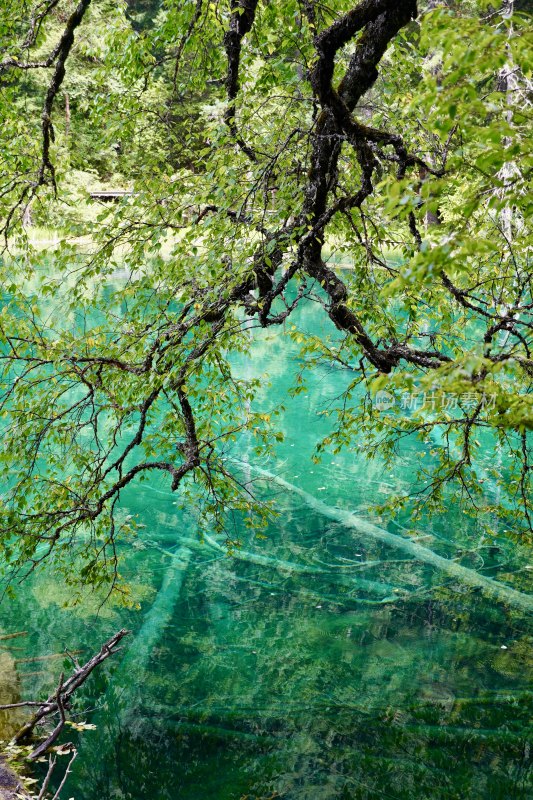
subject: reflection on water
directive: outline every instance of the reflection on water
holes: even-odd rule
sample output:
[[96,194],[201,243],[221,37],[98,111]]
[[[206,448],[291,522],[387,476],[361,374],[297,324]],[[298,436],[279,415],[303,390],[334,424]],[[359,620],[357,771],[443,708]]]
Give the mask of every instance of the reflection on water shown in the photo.
[[[122,661],[109,664],[86,688],[82,702],[98,731],[84,733],[69,792],[79,800],[144,799],[225,800],[283,798],[294,800],[341,798],[487,798],[533,798],[530,745],[533,686],[532,630],[526,609],[494,598],[437,568],[326,516],[285,486],[257,483],[257,491],[276,492],[279,514],[263,539],[239,530],[243,548],[231,558],[213,542],[200,543],[194,536],[193,515],[184,515],[163,481],[129,490],[123,505],[146,526],[127,550],[125,571],[142,606],[140,613],[99,606],[98,598],[90,597],[74,612],[60,610],[69,593],[46,575],[38,576],[13,605],[1,607],[4,630],[27,629],[29,636],[15,639],[18,655],[60,652],[65,646],[93,649],[120,624],[131,626],[136,635]],[[286,437],[275,462],[264,466],[332,507],[349,509],[364,517],[367,509],[411,477],[416,450],[402,455],[393,474],[383,474],[379,464],[363,462],[356,449],[312,464],[309,457],[328,425],[316,412],[322,402],[337,395],[347,380],[343,373],[316,369],[306,394],[291,401],[284,422]],[[527,552],[505,540],[481,545],[473,523],[454,508],[415,531],[403,529],[401,520],[377,523],[398,536],[409,536],[435,553],[526,594],[527,590]],[[280,402],[295,375],[295,355],[281,334],[272,342],[254,344],[254,360],[243,368],[275,377],[261,399],[266,410]],[[38,665],[18,664],[25,695],[47,691],[55,678],[53,660]],[[234,455],[246,458],[245,441]]]

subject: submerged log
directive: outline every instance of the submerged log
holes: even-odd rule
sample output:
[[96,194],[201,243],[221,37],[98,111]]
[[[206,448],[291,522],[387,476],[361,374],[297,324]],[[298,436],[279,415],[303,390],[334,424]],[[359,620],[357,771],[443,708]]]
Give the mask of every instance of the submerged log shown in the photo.
[[[258,553],[243,550],[236,548],[229,553],[234,558],[292,574],[299,574],[319,576],[330,579],[334,583],[359,589],[365,592],[381,596],[390,595],[386,599],[390,601],[397,600],[400,595],[408,595],[408,591],[391,584],[338,574],[324,568],[306,564],[300,564],[282,559],[274,558]],[[212,537],[204,533],[203,538],[209,545],[218,551],[228,553],[228,549],[221,545]]]
[[488,595],[502,602],[528,613],[533,612],[533,597],[523,593],[438,554],[424,546],[383,529],[349,511],[334,506],[330,506],[307,492],[271,472],[256,466],[251,466],[253,471],[301,497],[308,506],[323,516],[355,530],[363,536],[371,538],[408,554],[415,560],[429,564],[455,578],[462,583],[482,590]]
[[108,752],[114,752],[116,741],[127,725],[127,719],[135,712],[136,706],[140,705],[144,691],[143,679],[145,675],[148,662],[171,620],[181,593],[183,582],[192,557],[192,550],[187,547],[180,547],[172,557],[155,600],[149,610],[138,633],[119,664],[103,702],[91,720],[97,729],[96,738],[85,740],[82,746],[83,758],[79,759],[73,770],[74,775],[79,775],[81,770],[85,770],[89,789],[94,778],[94,765],[102,762],[103,747]]
[[[16,664],[29,664],[33,663],[61,659],[65,659],[65,653],[54,653],[40,656],[36,656],[16,659]],[[78,655],[83,651],[79,650],[74,650],[76,651],[71,651],[71,655]]]
[[[233,558],[239,561],[251,563],[289,574],[299,574],[320,577],[332,584],[345,587],[349,589],[359,589],[369,594],[379,595],[380,600],[371,600],[348,595],[346,599],[358,604],[379,605],[392,603],[413,593],[408,590],[395,585],[351,576],[348,571],[357,571],[361,565],[345,566],[346,573],[341,573],[337,570],[324,568],[302,563],[298,563],[236,548],[231,551],[204,532],[202,540],[175,536],[158,536],[157,541],[169,541],[190,547],[197,550],[204,551],[205,545],[217,551],[227,558]],[[326,601],[339,603],[339,598],[334,598],[311,590],[298,588],[297,590],[289,589],[289,593],[295,593]],[[171,551],[160,548],[164,552],[171,556]],[[236,580],[248,580],[239,575]],[[267,589],[269,584],[264,584]]]
[[4,634],[0,635],[0,641],[4,641],[9,640],[23,636],[27,636],[29,632],[25,631],[19,631],[21,632],[16,632],[8,634]]
[[166,627],[170,622],[181,593],[182,584],[192,556],[191,550],[187,547],[180,547],[178,551],[173,555],[156,598],[145,618],[141,628],[136,637],[135,642],[128,650],[119,665],[114,681],[121,691],[132,682],[132,677],[144,674],[148,662]]
[[250,743],[255,746],[260,745],[271,747],[279,746],[280,741],[277,737],[266,734],[239,730],[201,722],[192,722],[180,720],[164,720],[164,725],[165,731],[169,731],[185,736],[189,736],[226,741],[236,740],[243,743]]
[[401,726],[401,730],[414,734],[418,738],[430,739],[444,746],[453,746],[460,742],[468,742],[473,745],[484,744],[496,747],[500,750],[504,748],[524,748],[530,738],[526,732],[518,733],[504,728],[492,729],[430,724],[413,724],[409,723]]
[[[260,581],[231,572],[231,581],[238,581],[263,588],[271,593],[275,592],[286,595],[304,597],[319,603],[327,603],[331,605],[343,606],[347,604],[359,606],[376,606],[389,605],[407,594],[411,597],[416,592],[408,592],[404,589],[390,587],[395,594],[371,601],[368,597],[356,597],[350,594],[335,596],[299,586],[281,586],[266,580]],[[227,557],[229,552],[213,539],[209,542],[190,539],[180,539],[181,544],[186,543],[195,550],[203,550],[205,542],[209,547],[213,546]],[[323,571],[329,582],[351,589],[358,588],[354,583],[347,579],[339,581],[335,574]],[[173,555],[170,551],[152,542],[151,545],[167,555]],[[241,553],[240,561],[249,561],[246,551]],[[375,581],[375,585],[381,588],[380,594],[387,588],[387,584],[379,584]],[[172,536],[172,541],[176,542],[176,537]],[[252,559],[252,563],[258,563]]]

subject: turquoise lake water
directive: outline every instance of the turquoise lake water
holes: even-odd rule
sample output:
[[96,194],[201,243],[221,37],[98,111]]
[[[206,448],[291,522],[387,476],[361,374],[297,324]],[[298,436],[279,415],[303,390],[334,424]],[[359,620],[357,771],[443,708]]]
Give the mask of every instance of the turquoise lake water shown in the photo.
[[[508,800],[532,798],[533,627],[527,609],[488,595],[482,588],[412,557],[406,551],[325,512],[324,508],[348,510],[383,529],[526,595],[531,586],[527,551],[500,536],[485,543],[475,524],[457,505],[414,529],[406,519],[377,519],[369,509],[412,481],[423,445],[414,443],[400,453],[392,471],[365,460],[357,446],[314,464],[310,457],[331,423],[317,413],[340,393],[353,376],[331,365],[313,369],[306,392],[287,402],[286,393],[301,365],[296,348],[282,330],[256,334],[249,359],[241,359],[237,369],[266,378],[258,403],[267,412],[284,401],[287,408],[282,425],[286,437],[272,460],[255,465],[245,440],[235,447],[233,456],[251,465],[243,468],[258,495],[275,493],[278,515],[261,539],[246,530],[235,530],[243,546],[236,556],[196,536],[194,508],[183,513],[164,478],[129,488],[123,495],[123,512],[136,515],[142,526],[135,541],[126,544],[124,572],[141,604],[139,611],[99,606],[98,598],[90,597],[75,610],[61,609],[69,593],[51,574],[41,574],[22,587],[14,603],[5,599],[0,609],[3,632],[27,631],[27,635],[0,643],[15,657],[23,697],[43,696],[55,685],[62,659],[24,660],[78,648],[87,656],[122,625],[134,631],[124,651],[87,683],[78,699],[85,720],[98,726],[80,737],[80,752],[65,796],[83,800],[231,800],[376,798]],[[318,313],[312,305],[300,313],[299,325],[318,331]],[[303,493],[267,480],[254,466],[280,477]]]

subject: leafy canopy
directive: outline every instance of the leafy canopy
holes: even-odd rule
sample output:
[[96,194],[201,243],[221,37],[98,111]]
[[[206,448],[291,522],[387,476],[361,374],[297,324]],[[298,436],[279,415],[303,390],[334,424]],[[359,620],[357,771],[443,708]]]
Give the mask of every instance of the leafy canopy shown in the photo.
[[[203,0],[117,3],[104,0],[49,0],[30,5],[8,2],[0,23],[0,96],[3,173],[0,206],[4,243],[3,306],[0,318],[3,443],[0,465],[5,483],[0,516],[3,552],[15,570],[30,569],[52,555],[69,566],[74,544],[82,561],[81,580],[94,584],[118,580],[115,545],[118,532],[133,525],[116,511],[125,486],[161,471],[189,503],[202,496],[206,524],[223,530],[230,508],[258,526],[267,510],[256,502],[225,455],[229,443],[251,430],[259,453],[268,452],[282,435],[274,415],[254,410],[253,398],[262,381],[235,374],[231,354],[250,352],[249,328],[288,325],[310,368],[326,359],[348,369],[354,378],[331,415],[333,431],[316,449],[350,447],[357,435],[369,454],[392,459],[399,443],[415,435],[430,443],[427,463],[422,459],[416,494],[393,500],[417,512],[439,508],[451,496],[505,517],[518,533],[531,530],[530,457],[532,348],[530,198],[527,187],[531,171],[531,39],[525,35],[531,18],[508,2],[498,9],[484,2],[416,4],[413,0],[340,0],[331,7],[316,0]],[[295,309],[313,301],[336,326],[338,335],[317,337],[290,327]],[[118,203],[90,202],[88,193],[107,188],[127,191]],[[487,471],[480,459],[487,446],[498,452],[502,467]],[[498,488],[499,506],[483,493],[486,479]]]

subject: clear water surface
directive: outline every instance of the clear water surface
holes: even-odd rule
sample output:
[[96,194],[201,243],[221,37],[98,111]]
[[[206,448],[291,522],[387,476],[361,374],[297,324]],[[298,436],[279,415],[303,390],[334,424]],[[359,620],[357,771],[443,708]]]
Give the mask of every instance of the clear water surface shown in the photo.
[[[328,516],[308,500],[313,497],[332,509],[342,508],[525,594],[528,590],[527,552],[502,538],[484,544],[474,524],[456,508],[414,530],[398,521],[372,518],[368,508],[411,481],[421,444],[401,453],[392,473],[363,458],[356,448],[313,464],[309,457],[330,423],[316,413],[341,392],[352,376],[328,366],[313,370],[306,393],[286,402],[286,393],[300,367],[297,351],[282,330],[257,335],[250,358],[239,368],[271,379],[259,401],[266,411],[284,401],[287,407],[283,424],[286,438],[271,463],[258,465],[307,493],[303,495],[277,483],[256,491],[276,492],[279,515],[262,538],[237,530],[243,546],[236,558],[195,537],[193,513],[182,513],[164,478],[127,489],[123,497],[124,512],[137,515],[143,526],[135,542],[128,544],[124,571],[141,603],[140,612],[104,606],[92,595],[75,610],[62,609],[69,592],[46,572],[23,585],[15,602],[4,601],[0,609],[3,633],[27,631],[27,635],[0,642],[10,670],[15,671],[23,697],[43,696],[52,689],[63,664],[61,657],[27,661],[79,648],[87,656],[123,624],[134,632],[125,651],[87,684],[78,703],[89,711],[82,717],[98,727],[80,736],[80,751],[66,796],[82,800],[328,800],[347,798],[519,800],[533,797],[531,735],[533,658],[531,617],[525,609],[489,596],[484,591]],[[318,331],[320,313],[310,306],[300,313],[300,325]],[[244,441],[235,453],[239,458],[252,459]]]

